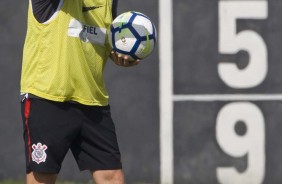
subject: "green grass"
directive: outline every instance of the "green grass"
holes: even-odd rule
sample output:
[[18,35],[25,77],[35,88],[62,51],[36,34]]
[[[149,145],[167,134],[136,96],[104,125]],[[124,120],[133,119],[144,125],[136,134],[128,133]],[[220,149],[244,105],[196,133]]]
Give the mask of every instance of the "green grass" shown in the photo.
[[[1,179],[0,184],[25,184],[25,182],[23,181],[9,180],[2,180]],[[80,182],[75,182],[61,181],[57,181],[56,184],[95,184],[92,182],[88,182],[84,183]]]
[[[14,180],[0,180],[0,184],[25,184],[25,182],[24,181]],[[56,184],[95,184],[95,183],[91,181],[87,182],[78,182],[62,181],[57,181]],[[135,184],[152,184],[154,183],[150,183],[136,182],[132,183]]]

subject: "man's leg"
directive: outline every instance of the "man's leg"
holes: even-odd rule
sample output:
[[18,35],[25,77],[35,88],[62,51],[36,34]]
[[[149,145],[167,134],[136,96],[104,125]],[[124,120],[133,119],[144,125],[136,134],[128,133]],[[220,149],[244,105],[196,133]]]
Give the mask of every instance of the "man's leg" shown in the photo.
[[51,184],[55,183],[56,177],[60,170],[62,162],[73,141],[77,135],[80,124],[76,123],[78,118],[73,115],[73,104],[69,103],[54,102],[35,98],[27,99],[22,103],[22,109],[25,147],[26,163],[26,171],[27,173],[26,180],[28,184],[36,184],[38,183]]
[[55,184],[56,178],[57,178],[57,174],[46,174],[34,172],[29,172],[31,173],[27,174],[26,179],[26,183],[29,184]]
[[80,108],[82,117],[83,124],[82,128],[80,132],[80,136],[74,141],[71,147],[72,152],[79,166],[80,170],[86,170],[91,171],[92,176],[94,181],[98,184],[124,184],[124,175],[122,169],[121,157],[116,136],[114,123],[111,117],[110,108],[109,106],[102,107],[94,106],[82,106],[82,104]]
[[124,178],[124,174],[123,174],[122,170],[100,170],[92,172],[93,181],[94,180],[96,184],[125,184]]

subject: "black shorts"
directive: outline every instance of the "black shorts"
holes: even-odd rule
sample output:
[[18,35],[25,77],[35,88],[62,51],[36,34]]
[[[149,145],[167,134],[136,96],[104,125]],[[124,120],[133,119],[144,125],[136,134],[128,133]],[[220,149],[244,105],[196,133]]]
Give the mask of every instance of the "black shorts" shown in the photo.
[[119,151],[114,124],[112,120],[109,106],[102,107],[96,106],[88,106],[75,103],[63,102],[55,102],[47,100],[34,98],[25,99],[22,105],[22,115],[24,127],[25,154],[26,156],[26,170],[28,174],[30,171],[45,173],[59,173],[62,161],[70,148],[76,160],[80,170],[88,170],[92,171],[99,170],[113,170],[122,168],[120,152]]

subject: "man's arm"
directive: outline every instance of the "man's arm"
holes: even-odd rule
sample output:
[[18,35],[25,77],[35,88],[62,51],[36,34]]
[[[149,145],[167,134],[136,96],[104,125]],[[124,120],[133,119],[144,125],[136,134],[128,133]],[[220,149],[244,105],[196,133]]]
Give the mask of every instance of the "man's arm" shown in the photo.
[[36,18],[38,22],[43,23],[50,19],[52,16],[56,11],[59,5],[60,1],[61,0],[31,0],[34,17]]

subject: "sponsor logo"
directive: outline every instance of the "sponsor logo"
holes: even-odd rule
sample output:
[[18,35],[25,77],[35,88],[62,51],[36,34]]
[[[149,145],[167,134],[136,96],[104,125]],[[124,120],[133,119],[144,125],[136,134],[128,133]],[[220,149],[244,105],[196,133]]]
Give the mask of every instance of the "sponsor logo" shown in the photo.
[[106,39],[106,34],[107,30],[105,28],[95,27],[97,26],[83,24],[83,23],[75,19],[72,19],[69,24],[68,31],[68,36],[73,37],[79,38],[84,42],[88,42],[102,46],[104,46]]
[[40,164],[41,162],[45,162],[47,157],[47,153],[46,155],[45,151],[48,147],[45,145],[40,144],[42,143],[36,143],[38,144],[33,144],[32,147],[33,150],[32,155],[32,161],[37,162],[35,163]]
[[94,33],[94,35],[98,35],[97,30],[97,28],[95,26],[83,25],[83,32],[88,33],[93,35]]

